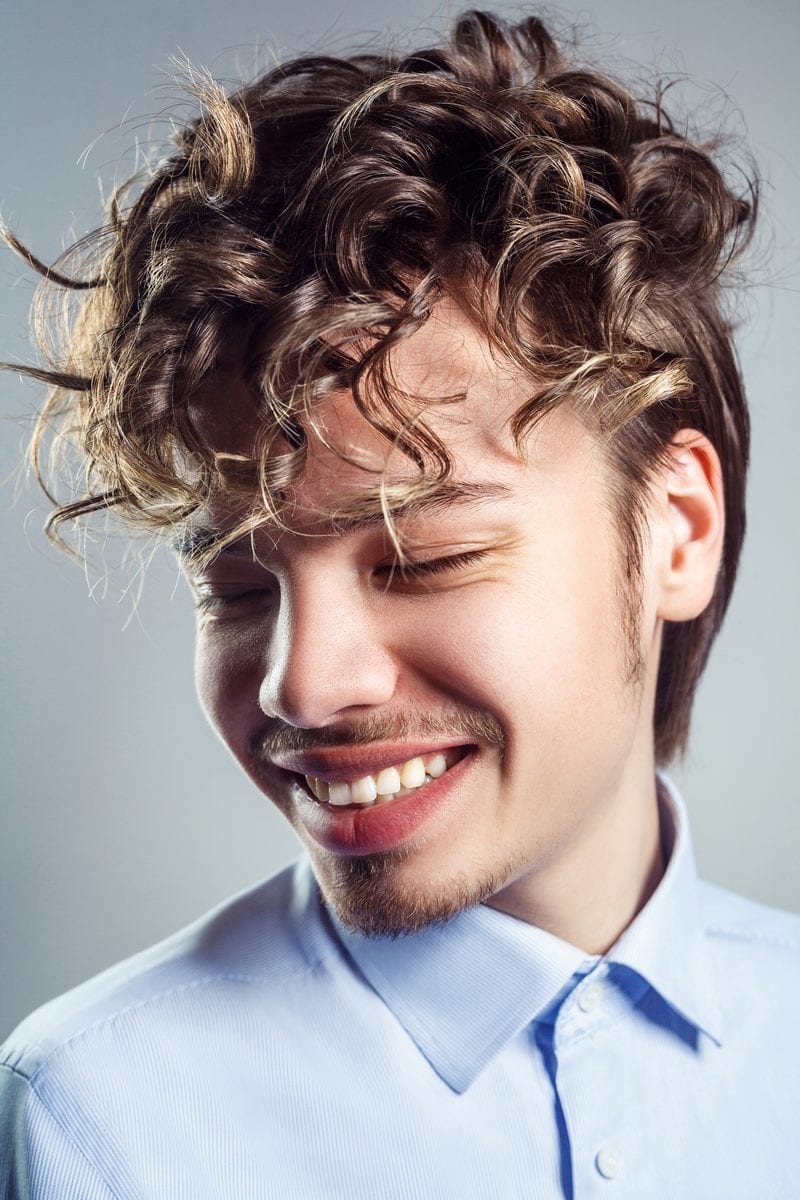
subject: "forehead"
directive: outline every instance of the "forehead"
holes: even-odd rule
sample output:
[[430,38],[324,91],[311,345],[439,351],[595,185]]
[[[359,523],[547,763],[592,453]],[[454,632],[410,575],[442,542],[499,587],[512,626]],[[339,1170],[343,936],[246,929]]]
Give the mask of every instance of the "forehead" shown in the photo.
[[[460,484],[490,493],[493,486],[497,496],[511,489],[523,464],[510,432],[510,419],[535,391],[535,384],[513,364],[495,355],[485,337],[454,298],[448,296],[438,305],[424,325],[391,349],[388,376],[406,398],[412,419],[422,421],[442,441],[451,463],[451,497],[457,496]],[[348,511],[372,501],[375,511],[380,511],[379,492],[384,485],[390,495],[402,496],[404,486],[419,478],[418,467],[359,412],[349,391],[327,397],[315,414],[320,436],[308,437],[304,471],[286,491],[285,519],[292,527],[312,527],[333,514]],[[216,454],[252,461],[261,417],[234,358],[219,370],[189,406],[192,421],[204,444]],[[231,526],[231,519],[244,503],[222,484],[204,516],[208,524]],[[526,449],[529,458],[551,457],[554,447],[542,447],[539,431]],[[280,439],[273,452],[288,453],[288,443]],[[370,404],[369,383],[364,396]]]
[[[482,332],[453,297],[444,297],[422,326],[393,346],[388,355],[388,374],[399,390],[414,398],[419,415],[447,426],[451,438],[457,438],[459,429],[475,431],[482,425],[496,427],[504,409],[509,410],[523,388],[533,389],[514,365],[495,356]],[[189,404],[193,424],[206,444],[216,450],[233,454],[245,454],[252,449],[257,418],[254,401],[246,389],[241,368],[246,348],[244,337],[240,344],[233,343],[228,354]],[[326,434],[383,461],[389,448],[384,439],[356,412],[348,393],[326,399],[320,415]],[[368,381],[364,396],[371,401]]]

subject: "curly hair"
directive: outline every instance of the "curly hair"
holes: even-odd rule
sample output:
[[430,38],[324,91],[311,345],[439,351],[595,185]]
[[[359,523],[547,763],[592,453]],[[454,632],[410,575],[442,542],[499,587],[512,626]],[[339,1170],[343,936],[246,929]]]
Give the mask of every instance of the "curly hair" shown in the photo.
[[[750,236],[757,203],[754,182],[736,194],[714,160],[718,147],[678,133],[657,95],[642,103],[618,82],[571,62],[535,16],[512,25],[488,13],[470,10],[458,18],[446,43],[408,54],[299,57],[228,94],[209,80],[202,86],[200,113],[178,132],[174,153],[117,189],[106,225],[48,268],[7,232],[5,238],[43,274],[45,296],[81,293],[65,339],[46,366],[21,368],[53,388],[35,429],[31,454],[40,481],[55,505],[47,530],[58,541],[63,522],[114,509],[129,526],[175,533],[222,483],[253,495],[250,525],[280,518],[287,488],[302,472],[309,438],[323,437],[317,414],[328,395],[347,388],[360,412],[417,470],[405,493],[435,491],[451,473],[450,454],[391,376],[388,352],[423,323],[440,297],[457,281],[490,345],[531,380],[530,394],[511,422],[519,448],[537,419],[567,398],[603,442],[614,469],[613,507],[623,549],[627,596],[635,596],[641,569],[646,489],[675,431],[688,425],[706,434],[720,454],[725,490],[726,526],[723,558],[711,604],[696,620],[665,625],[654,720],[656,757],[662,764],[686,747],[693,694],[731,595],[742,542],[750,423],[723,301],[726,275]],[[260,421],[252,460],[215,455],[194,428],[190,401],[235,340]],[[77,445],[84,465],[83,494],[60,506],[48,489],[45,444],[55,434],[51,449]],[[202,403],[224,405],[218,393]]]

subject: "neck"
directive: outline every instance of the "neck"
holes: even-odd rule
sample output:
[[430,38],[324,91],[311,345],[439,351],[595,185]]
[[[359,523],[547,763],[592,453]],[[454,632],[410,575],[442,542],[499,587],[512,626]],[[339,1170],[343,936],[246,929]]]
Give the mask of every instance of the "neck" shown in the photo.
[[584,823],[561,854],[546,865],[516,880],[491,897],[486,904],[541,928],[594,956],[606,953],[655,892],[666,866],[653,761],[635,771],[607,796],[598,798],[592,821]]

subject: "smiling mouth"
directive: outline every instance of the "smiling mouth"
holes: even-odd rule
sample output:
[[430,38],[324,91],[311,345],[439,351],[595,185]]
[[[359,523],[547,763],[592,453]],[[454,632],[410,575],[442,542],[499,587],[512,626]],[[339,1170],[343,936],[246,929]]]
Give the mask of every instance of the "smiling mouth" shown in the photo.
[[384,768],[376,773],[349,780],[325,780],[309,775],[303,776],[307,788],[313,798],[325,807],[349,807],[355,809],[373,807],[420,790],[443,775],[470,752],[471,746],[458,746],[407,760]]

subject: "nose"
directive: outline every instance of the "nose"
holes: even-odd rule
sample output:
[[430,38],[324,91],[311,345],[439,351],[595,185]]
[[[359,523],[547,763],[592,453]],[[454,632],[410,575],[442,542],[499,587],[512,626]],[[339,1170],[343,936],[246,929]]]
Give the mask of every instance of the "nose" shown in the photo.
[[320,728],[340,717],[346,710],[372,708],[387,703],[394,695],[397,679],[397,666],[366,597],[361,596],[357,587],[332,589],[329,581],[305,579],[302,585],[283,594],[266,655],[265,671],[259,690],[258,703],[264,713],[299,728]]

